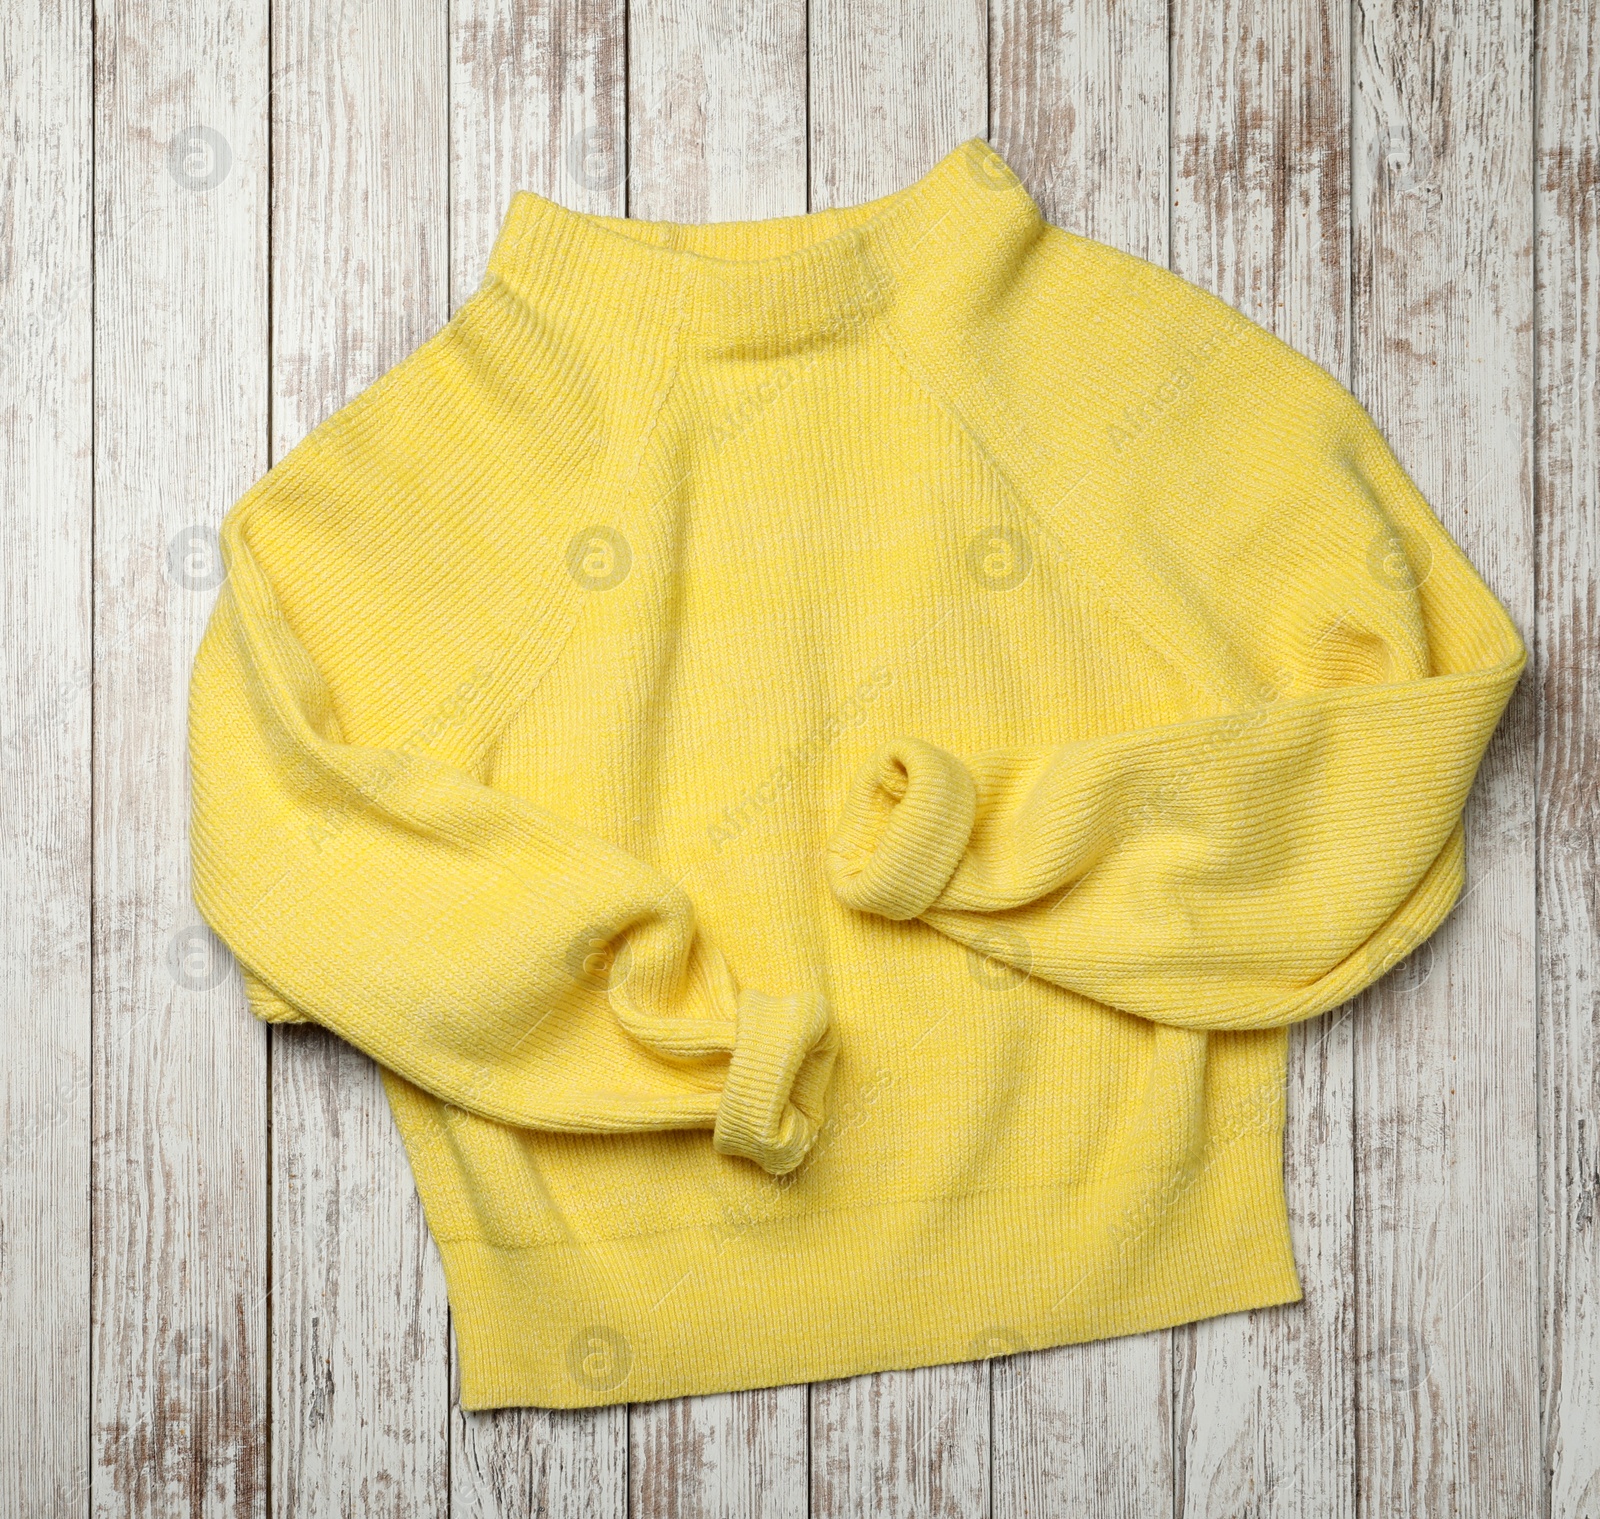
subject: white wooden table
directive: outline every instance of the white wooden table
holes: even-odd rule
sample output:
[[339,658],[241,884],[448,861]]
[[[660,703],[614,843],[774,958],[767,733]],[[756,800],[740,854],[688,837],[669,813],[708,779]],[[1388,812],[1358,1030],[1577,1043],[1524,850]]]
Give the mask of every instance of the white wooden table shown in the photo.
[[[992,0],[766,0],[762,3],[468,0],[4,0],[0,42],[4,674],[0,710],[4,1000],[0,1076],[0,1517],[92,1514],[1546,1516],[1600,1515],[1600,1018],[1597,1014],[1600,282],[1600,20],[1594,0],[1254,0]],[[373,1067],[317,1030],[261,1026],[189,902],[184,731],[187,671],[220,577],[213,532],[225,508],[303,433],[427,337],[476,285],[511,190],[532,187],[578,208],[688,221],[769,215],[855,202],[900,187],[968,135],[988,134],[1056,222],[1166,264],[1236,304],[1349,382],[1537,651],[1471,802],[1470,894],[1433,942],[1359,1002],[1295,1031],[1287,1172],[1304,1303],[1130,1339],[855,1381],[573,1414],[459,1410],[443,1281]]]

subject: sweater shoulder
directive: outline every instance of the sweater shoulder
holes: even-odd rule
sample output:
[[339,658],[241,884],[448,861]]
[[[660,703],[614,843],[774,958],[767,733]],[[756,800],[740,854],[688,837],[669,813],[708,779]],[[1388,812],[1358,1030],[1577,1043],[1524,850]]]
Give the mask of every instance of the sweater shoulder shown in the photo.
[[1197,690],[1229,704],[1314,663],[1306,652],[1352,607],[1395,644],[1416,644],[1414,608],[1388,605],[1406,599],[1371,578],[1366,561],[1389,532],[1370,477],[1391,458],[1372,421],[1341,381],[1213,294],[1157,264],[1047,224],[1005,281],[969,307],[925,324],[919,337],[923,374],[1027,509],[1038,533],[1059,544],[1083,581]]
[[609,436],[597,397],[603,383],[492,280],[421,344],[317,424],[236,502],[221,527],[225,563],[248,562],[265,583],[272,617],[283,624],[327,688],[329,703],[348,742],[438,749],[459,764],[482,752],[565,638],[582,592],[567,569],[572,544],[586,527],[586,499]]
[[1230,436],[1237,465],[1248,469],[1252,448],[1298,448],[1332,464],[1371,449],[1378,435],[1371,417],[1339,378],[1213,293],[1157,263],[1044,222],[1004,277],[977,281],[965,300],[948,300],[905,324],[904,345],[910,364],[1023,490],[1053,497],[1138,448],[1163,454],[1177,433],[1192,442]]

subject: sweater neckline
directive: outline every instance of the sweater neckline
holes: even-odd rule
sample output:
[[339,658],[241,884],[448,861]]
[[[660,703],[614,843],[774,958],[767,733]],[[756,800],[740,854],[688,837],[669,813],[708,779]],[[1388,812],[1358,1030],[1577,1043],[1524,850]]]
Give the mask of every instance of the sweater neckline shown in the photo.
[[982,138],[972,137],[945,155],[922,177],[887,195],[845,207],[761,219],[684,223],[626,218],[574,210],[531,190],[516,191],[489,257],[488,271],[535,307],[579,321],[599,316],[686,329],[718,341],[753,342],[829,333],[890,306],[933,265],[932,249],[953,235],[975,260],[1033,232],[1043,218],[1023,185],[998,153]]

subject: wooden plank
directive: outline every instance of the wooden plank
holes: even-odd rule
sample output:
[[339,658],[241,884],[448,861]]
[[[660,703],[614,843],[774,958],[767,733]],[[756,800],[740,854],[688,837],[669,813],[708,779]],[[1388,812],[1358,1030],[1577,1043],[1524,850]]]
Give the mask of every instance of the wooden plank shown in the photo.
[[[796,214],[807,210],[807,48],[805,0],[773,0],[746,7],[706,7],[678,0],[638,7],[632,14],[629,41],[629,214],[650,219],[696,222]],[[637,1405],[630,1419],[630,1513],[636,1516],[725,1516],[729,1519],[799,1518],[807,1513],[807,1389],[797,1386]]]
[[803,1385],[634,1405],[631,1411],[629,1514],[636,1519],[688,1519],[714,1515],[719,1519],[804,1519],[808,1512],[807,1388]]
[[1000,0],[992,10],[990,140],[1026,185],[1048,221],[1160,264],[1168,263],[1169,204],[1168,5],[1165,0],[1079,0],[1074,4],[1033,0]]
[[[1173,269],[1218,295],[1344,380],[1348,380],[1349,224],[1349,10],[1344,0],[1300,0],[1273,6],[1179,0],[1172,30]],[[1179,1440],[1176,1514],[1213,1516],[1313,1513],[1343,1519],[1355,1512],[1354,1385],[1346,1359],[1354,1324],[1354,1100],[1351,1008],[1297,1025],[1290,1033],[1284,1166],[1294,1252],[1305,1296],[1300,1304],[1210,1320],[1178,1331],[1174,1338]]]
[[267,23],[264,5],[227,0],[203,14],[107,3],[96,14],[95,299],[95,761],[92,1507],[117,1514],[263,1514],[267,1482],[266,1048],[263,1028],[244,1016],[231,960],[200,923],[189,896],[185,698],[192,658],[222,574],[214,530],[223,510],[265,469],[267,441]]
[[[449,1354],[444,1281],[375,1064],[325,1031],[307,1023],[272,1029],[272,1507],[283,1514],[381,1510],[396,1515],[439,1513],[447,1504]],[[427,338],[448,317],[447,38],[443,11],[425,0],[393,5],[308,6],[297,0],[273,4],[273,180],[272,447],[274,460]]]
[[1538,147],[1535,203],[1539,379],[1536,445],[1538,637],[1533,678],[1539,713],[1539,991],[1542,1068],[1540,1099],[1544,1399],[1541,1451],[1549,1485],[1549,1519],[1584,1519],[1600,1510],[1600,1004],[1600,937],[1593,906],[1600,891],[1594,843],[1600,769],[1600,632],[1595,625],[1600,576],[1600,304],[1594,295],[1600,283],[1600,12],[1592,5],[1555,5],[1537,11]]
[[[0,1511],[264,1512],[268,1397],[278,1416],[275,1509],[445,1507],[481,1513],[623,1512],[631,1484],[626,1412],[450,1414],[450,1470],[441,1475],[442,1342],[437,1271],[370,1067],[310,1030],[274,1030],[279,1339],[268,1389],[267,1051],[229,967],[188,906],[182,718],[187,669],[214,590],[209,532],[276,451],[415,343],[477,282],[511,187],[524,184],[589,208],[693,219],[793,209],[792,82],[775,63],[790,7],[704,22],[691,7],[634,16],[634,179],[625,185],[621,7],[458,0],[450,12],[454,137],[448,272],[439,216],[411,240],[400,190],[440,185],[439,92],[406,113],[407,68],[443,44],[444,11],[420,6],[379,37],[369,0],[308,23],[280,1],[276,359],[267,375],[266,8],[234,5],[206,23],[102,6],[97,67],[99,164],[90,177],[89,8],[69,3],[7,22],[0,64],[17,126],[4,236],[7,395],[29,397],[0,420],[9,509],[0,525],[10,656],[0,706],[0,842],[11,914],[0,1129],[0,1288],[22,1396],[0,1404]],[[1348,1513],[1354,1499],[1332,1414],[1358,1382],[1361,1508],[1379,1512],[1540,1513],[1560,1518],[1590,1514],[1600,1491],[1600,1326],[1594,1174],[1600,1060],[1592,899],[1596,325],[1595,39],[1592,6],[1540,10],[1537,160],[1526,5],[1495,15],[1358,13],[1356,61],[1263,13],[1177,16],[1173,262],[1334,368],[1350,342],[1357,391],[1525,629],[1537,611],[1539,656],[1474,798],[1471,895],[1436,941],[1354,1011],[1296,1035],[1289,1178],[1308,1329],[1219,1320],[1178,1335],[1179,1472],[1173,1470],[1166,1335],[817,1387],[810,1473],[818,1511],[957,1512],[1002,1512],[1163,1512],[1173,1493],[1187,1510]],[[994,11],[994,138],[1054,221],[1166,260],[1165,10],[999,2]],[[816,204],[838,204],[895,189],[983,123],[982,20],[968,3],[924,15],[816,3]],[[805,1395],[788,1390],[634,1409],[631,1482],[639,1511],[793,1510]],[[1329,57],[1356,79],[1354,339],[1329,310],[1328,166],[1313,141]],[[1355,1332],[1341,1345],[1315,1307],[1349,1245],[1348,1203],[1329,1189],[1351,1048],[1360,1092]],[[343,1251],[331,1289],[308,1245],[320,1206],[373,1245]],[[95,708],[93,1064],[88,969],[90,705]],[[94,479],[98,670],[90,695],[89,473]],[[347,191],[372,177],[390,199],[361,220]],[[97,208],[98,315],[89,308],[90,183]],[[396,1297],[410,1304],[422,1356],[399,1344]],[[1536,458],[1541,523],[1535,604],[1530,465]],[[744,119],[723,107],[743,91],[773,103]],[[1537,1426],[1541,1277],[1546,1406]],[[1538,329],[1528,259],[1538,227]],[[1534,960],[1534,836],[1542,895]],[[1325,13],[1295,0],[1302,29]]]
[[[528,6],[513,0],[456,0],[451,7],[451,286],[457,304],[480,284],[493,240],[515,189],[530,188],[579,210],[621,215],[625,211],[627,158],[623,0],[578,0],[559,6]],[[628,1505],[628,1412],[624,1406],[565,1412],[513,1409],[468,1413],[453,1392],[450,1428],[450,1513],[482,1519],[492,1516],[621,1516]]]
[[[1165,0],[1141,0],[1134,5],[1088,0],[1069,6],[1010,0],[995,7],[991,40],[992,141],[1028,187],[1048,220],[1161,264],[1168,259],[1168,10]],[[1141,1516],[1171,1511],[1173,1493],[1171,1334],[1160,1332],[1072,1346],[996,1361],[993,1368],[993,1503],[996,1516],[1050,1513]]]
[[530,6],[515,0],[451,0],[451,244],[452,306],[457,305],[481,283],[495,235],[516,189],[532,189],[578,210],[617,215],[625,213],[627,168],[625,0],[568,0],[565,4]]
[[911,1516],[922,1519],[973,1519],[990,1513],[991,1413],[989,1360],[865,1376],[812,1386],[811,1514],[815,1516]]
[[[912,8],[875,0],[812,0],[810,33],[811,177],[812,209],[848,205],[888,193],[918,178],[961,142],[987,130],[987,20],[981,0]],[[972,1362],[817,1384],[811,1392],[811,1487],[813,1516],[871,1513],[885,1519],[900,1515],[958,1515],[965,1519],[989,1512],[990,1424],[989,1364]]]
[[688,0],[663,0],[637,8],[629,41],[629,214],[642,218],[694,222],[789,215],[807,210],[807,48],[805,0],[767,0],[746,6],[708,8]]
[[[1540,1513],[1538,1185],[1534,879],[1533,682],[1525,680],[1490,751],[1468,810],[1468,893],[1430,945],[1431,971],[1375,991],[1356,1020],[1358,1494],[1362,1513],[1498,1515]],[[1357,6],[1353,143],[1353,386],[1429,500],[1528,636],[1532,636],[1532,17],[1526,3],[1495,7]]]
[[812,209],[852,204],[890,193],[916,178],[964,140],[987,131],[987,20],[983,0],[954,0],[927,7],[899,6],[884,0],[813,0],[810,13],[810,129]]
[[0,915],[8,929],[0,946],[0,1147],[0,1339],[9,1349],[8,1395],[0,1406],[0,1514],[51,1514],[83,1510],[88,1496],[90,1264],[90,1035],[92,411],[92,15],[82,0],[7,9],[0,19],[0,94],[7,102],[7,186],[0,229],[0,394],[0,603],[5,607],[5,665],[0,674]]

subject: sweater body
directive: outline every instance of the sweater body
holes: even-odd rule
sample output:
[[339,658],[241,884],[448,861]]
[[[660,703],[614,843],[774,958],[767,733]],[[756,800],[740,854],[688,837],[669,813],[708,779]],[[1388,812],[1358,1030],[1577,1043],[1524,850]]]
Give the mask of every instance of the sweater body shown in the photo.
[[433,339],[304,440],[228,516],[228,580],[197,662],[191,708],[197,903],[237,955],[258,1016],[321,1021],[377,1059],[446,1273],[467,1407],[591,1405],[839,1377],[1132,1333],[1299,1298],[1281,1171],[1287,1025],[1346,1001],[1434,930],[1462,889],[1465,794],[1524,658],[1515,630],[1344,390],[1265,332],[1166,272],[1052,228],[991,149],[969,142],[896,196],[839,212],[703,227],[612,221],[517,196],[480,289]]

